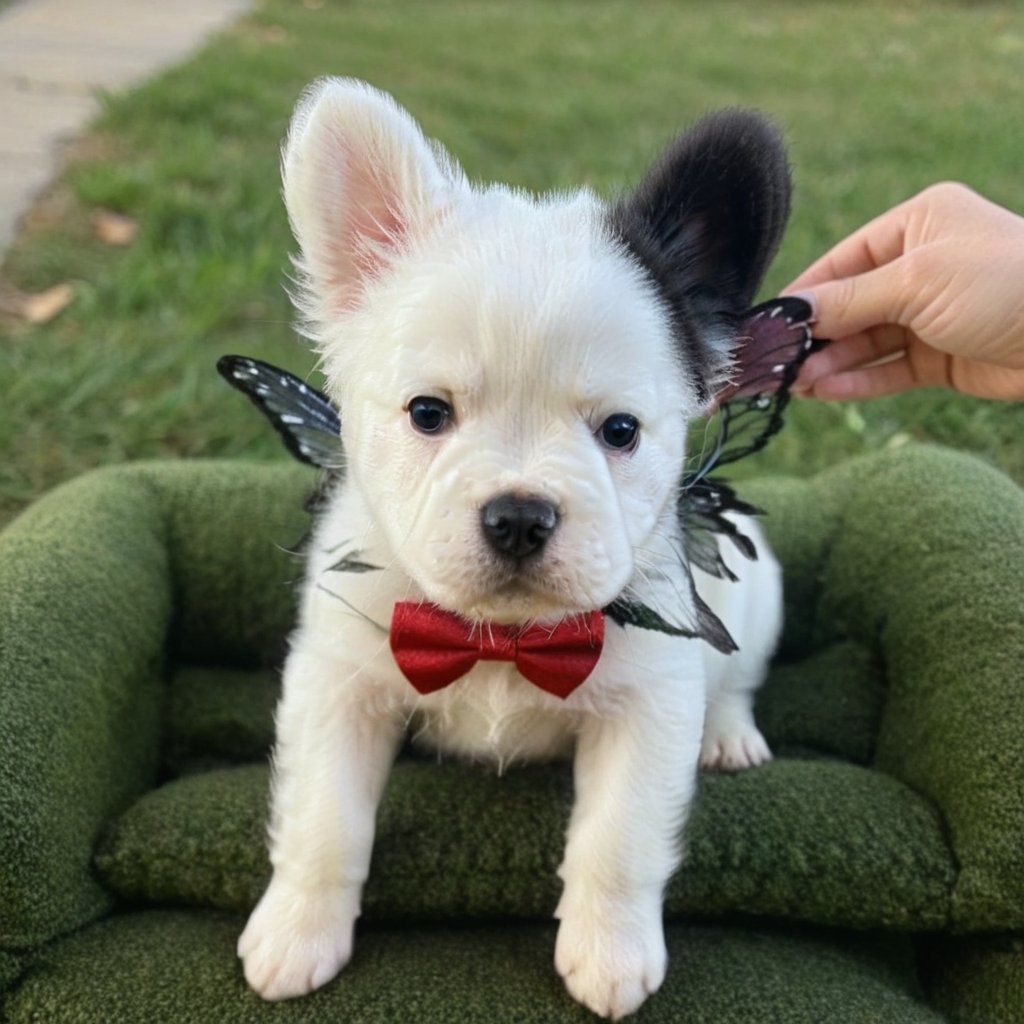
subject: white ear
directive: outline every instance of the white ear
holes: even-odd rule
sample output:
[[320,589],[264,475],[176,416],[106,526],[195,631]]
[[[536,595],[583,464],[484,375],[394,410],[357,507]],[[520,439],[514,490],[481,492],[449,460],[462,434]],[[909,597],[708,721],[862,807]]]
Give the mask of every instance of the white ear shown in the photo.
[[461,170],[439,149],[429,144],[415,120],[389,96],[353,79],[324,78],[309,87],[295,110],[283,152],[282,169],[285,201],[293,231],[302,251],[298,264],[304,278],[300,305],[315,324],[356,306],[368,282],[380,274],[414,237],[426,230],[465,182]]

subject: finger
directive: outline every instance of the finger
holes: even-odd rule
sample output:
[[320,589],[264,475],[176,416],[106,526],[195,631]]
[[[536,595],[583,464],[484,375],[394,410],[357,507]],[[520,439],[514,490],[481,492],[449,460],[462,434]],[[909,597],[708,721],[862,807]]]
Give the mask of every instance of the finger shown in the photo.
[[952,387],[950,356],[927,346],[912,342],[910,346],[894,358],[884,358],[873,365],[861,367],[820,379],[814,385],[811,393],[816,397],[838,399],[868,398],[891,394],[922,387]]
[[794,391],[797,395],[828,400],[861,400],[902,392],[913,388],[947,386],[966,394],[982,398],[1009,401],[1024,401],[1024,370],[1014,370],[977,362],[952,360],[936,352],[924,360],[904,355],[890,362],[831,375],[817,379],[809,390]]
[[953,358],[951,366],[951,381],[956,390],[978,397],[999,400],[1020,402],[1024,401],[1024,369],[1015,369],[967,360],[960,360]]
[[844,372],[819,379],[808,394],[818,399],[841,401],[868,399],[903,392],[921,385],[914,375],[906,358],[900,358],[877,366]]
[[906,349],[908,340],[905,330],[897,325],[885,326],[856,334],[835,341],[810,356],[801,367],[793,387],[796,392],[809,391],[818,380],[894,355]]
[[814,316],[815,334],[820,337],[841,339],[889,324],[900,324],[904,319],[907,302],[912,301],[916,294],[906,280],[908,267],[904,259],[897,259],[882,267],[851,277],[845,277],[821,283],[812,289],[797,293],[811,304]]
[[885,265],[903,254],[908,214],[906,202],[875,218],[838,243],[810,266],[782,291],[783,295],[814,286],[822,282],[861,274]]

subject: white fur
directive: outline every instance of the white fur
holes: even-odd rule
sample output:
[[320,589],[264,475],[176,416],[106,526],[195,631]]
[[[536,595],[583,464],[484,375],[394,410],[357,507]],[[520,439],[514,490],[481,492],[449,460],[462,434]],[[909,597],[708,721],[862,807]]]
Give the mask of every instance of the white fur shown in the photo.
[[[613,1019],[633,1012],[664,978],[666,958],[661,919],[661,894],[680,857],[680,832],[693,797],[698,760],[723,769],[745,767],[770,757],[750,714],[751,699],[775,642],[780,614],[779,571],[753,524],[761,559],[738,566],[740,584],[701,577],[700,586],[741,647],[728,659],[702,643],[608,622],[605,649],[590,678],[564,702],[536,688],[505,663],[483,662],[447,689],[421,698],[396,668],[384,631],[396,601],[427,599],[470,618],[508,623],[557,618],[606,605],[626,590],[674,621],[688,619],[690,598],[677,563],[682,541],[673,503],[684,457],[686,420],[698,411],[694,389],[675,352],[667,319],[650,283],[609,235],[599,200],[586,191],[539,200],[499,187],[475,190],[391,100],[358,83],[327,79],[310,91],[296,114],[284,156],[285,195],[301,255],[301,303],[342,418],[349,471],[315,528],[298,629],[292,639],[278,714],[270,845],[273,879],[238,943],[248,981],[267,1000],[299,996],[325,983],[346,964],[371,855],[376,808],[398,745],[408,729],[424,746],[497,764],[575,754],[576,797],[563,860],[556,965],[574,998]],[[560,523],[533,570],[513,575],[487,550],[478,521],[483,502],[509,490],[542,496],[559,507]],[[438,436],[422,436],[411,428],[405,406],[419,394],[443,398],[454,408],[455,426]],[[604,418],[627,411],[642,421],[642,439],[634,453],[609,452],[594,437]],[[343,553],[354,552],[383,571],[361,574],[330,572]]]

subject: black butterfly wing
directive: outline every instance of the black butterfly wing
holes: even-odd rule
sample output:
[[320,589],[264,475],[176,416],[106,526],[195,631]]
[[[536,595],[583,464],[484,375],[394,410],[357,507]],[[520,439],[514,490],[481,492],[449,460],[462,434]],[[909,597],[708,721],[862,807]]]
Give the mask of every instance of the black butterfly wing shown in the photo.
[[777,298],[754,307],[745,315],[739,332],[734,379],[716,395],[717,406],[705,430],[707,441],[695,467],[683,475],[676,507],[682,523],[687,559],[702,570],[720,578],[736,579],[721,557],[718,538],[726,536],[746,558],[756,559],[756,548],[726,514],[754,515],[761,511],[741,500],[726,482],[709,476],[715,470],[761,450],[783,425],[784,412],[791,398],[790,390],[805,359],[827,343],[811,336],[811,306],[797,298]]
[[694,475],[705,477],[710,471],[759,451],[782,427],[786,408],[791,398],[790,389],[807,357],[827,343],[811,336],[811,305],[800,299],[790,297],[773,299],[754,307],[744,316],[737,339],[733,379],[716,394],[716,408],[710,433],[716,437],[715,444]]
[[282,438],[290,453],[299,460],[312,465],[331,470],[342,469],[344,462],[340,418],[329,398],[322,392],[281,368],[250,357],[226,354],[217,361],[217,370],[229,384],[247,396],[267,418]]
[[726,514],[755,515],[762,514],[760,509],[740,499],[730,485],[723,481],[705,478],[697,481],[679,496],[677,510],[683,525],[685,550],[689,563],[711,575],[735,581],[737,577],[722,558],[718,537],[726,537],[747,559],[756,560],[756,549],[750,540]]
[[[623,595],[603,610],[615,622],[684,637],[703,639],[725,654],[738,648],[725,626],[698,594],[692,575],[691,565],[718,577],[737,579],[720,556],[718,536],[726,536],[747,558],[757,558],[754,545],[725,514],[757,515],[759,510],[740,499],[726,482],[708,477],[713,470],[761,449],[781,427],[790,389],[804,358],[826,343],[810,336],[810,307],[801,300],[783,297],[755,306],[743,321],[735,378],[717,396],[718,406],[707,435],[714,438],[710,451],[703,451],[695,468],[684,473],[676,507],[684,528],[686,556],[682,563],[692,599],[692,620],[682,625],[671,623],[653,609]],[[304,462],[333,471],[343,467],[340,418],[327,396],[286,371],[254,358],[224,355],[217,363],[218,372],[234,387],[248,396],[278,431],[292,455]]]
[[673,636],[704,640],[717,650],[725,654],[731,654],[739,648],[723,623],[701,597],[697,591],[689,563],[683,560],[682,566],[687,578],[691,601],[691,617],[683,624],[669,622],[659,612],[637,600],[622,595],[602,610],[613,621],[623,627],[628,625],[664,633]]

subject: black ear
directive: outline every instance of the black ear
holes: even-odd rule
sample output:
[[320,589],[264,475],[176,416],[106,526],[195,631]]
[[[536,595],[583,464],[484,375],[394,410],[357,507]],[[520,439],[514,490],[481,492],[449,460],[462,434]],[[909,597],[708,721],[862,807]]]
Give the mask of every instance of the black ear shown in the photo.
[[611,210],[611,228],[652,278],[668,307],[683,357],[696,380],[702,399],[709,397],[728,369],[731,346],[743,312],[750,306],[764,274],[779,245],[789,214],[791,187],[789,167],[780,134],[766,119],[751,110],[731,109],[706,116],[672,142],[632,194],[619,201]]

